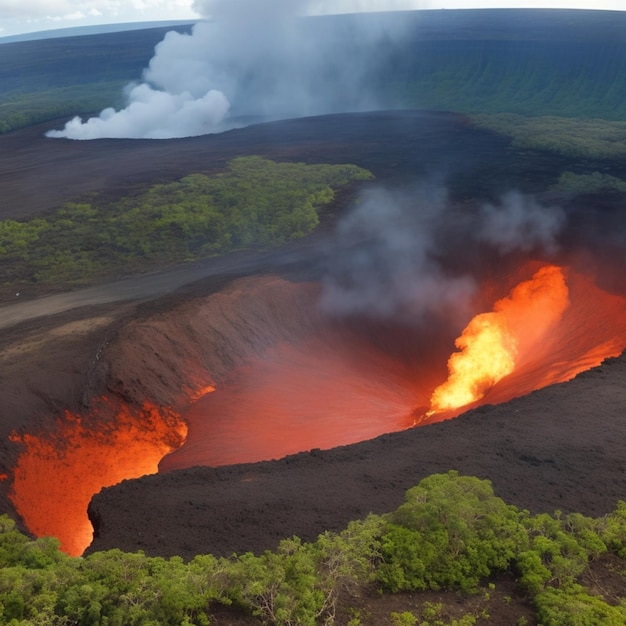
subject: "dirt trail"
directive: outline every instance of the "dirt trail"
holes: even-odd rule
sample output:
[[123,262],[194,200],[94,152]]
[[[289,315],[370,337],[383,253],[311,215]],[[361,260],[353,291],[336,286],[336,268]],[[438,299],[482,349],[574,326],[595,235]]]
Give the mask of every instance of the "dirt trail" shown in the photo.
[[50,316],[78,308],[129,301],[142,301],[154,299],[171,293],[195,282],[214,276],[242,276],[270,271],[276,272],[304,264],[312,270],[322,262],[325,248],[323,238],[315,237],[303,242],[286,246],[278,250],[260,253],[256,252],[234,253],[222,257],[203,260],[148,274],[130,277],[105,284],[27,300],[20,299],[21,294],[16,294],[14,303],[0,306],[0,328],[8,328],[22,322],[46,316]]

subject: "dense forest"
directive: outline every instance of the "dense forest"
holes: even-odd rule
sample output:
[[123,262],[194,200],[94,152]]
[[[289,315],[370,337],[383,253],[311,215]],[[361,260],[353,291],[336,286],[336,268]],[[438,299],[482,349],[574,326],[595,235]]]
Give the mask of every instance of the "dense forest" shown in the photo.
[[242,249],[273,247],[308,235],[319,223],[318,211],[333,202],[336,191],[352,182],[372,178],[368,171],[353,165],[306,165],[302,163],[277,163],[258,157],[240,157],[230,162],[227,171],[211,176],[201,173],[193,173],[176,182],[152,186],[143,193],[113,201],[98,196],[81,202],[69,202],[48,215],[26,220],[0,220],[0,287],[15,289],[28,284],[53,285],[82,283],[104,275],[141,271],[163,264],[188,261]]
[[[112,550],[74,559],[62,554],[54,538],[31,540],[16,530],[14,522],[5,516],[0,518],[0,618],[2,623],[17,626],[36,624],[108,625],[211,624],[216,605],[227,605],[242,613],[256,616],[262,624],[311,626],[334,623],[339,606],[350,615],[349,626],[359,626],[365,617],[351,607],[362,592],[393,593],[443,589],[486,596],[497,587],[497,575],[509,571],[534,605],[537,621],[545,626],[619,626],[626,622],[625,572],[626,558],[626,503],[619,502],[615,511],[597,520],[578,514],[532,515],[495,497],[490,482],[452,472],[428,477],[406,493],[405,502],[396,511],[351,522],[341,533],[324,533],[312,544],[293,537],[282,541],[277,549],[260,554],[246,553],[223,559],[204,554],[186,562],[178,557],[167,559]],[[469,626],[490,617],[483,611],[446,621],[442,606],[425,602],[419,615],[407,610],[390,615],[391,622],[400,626]],[[586,585],[584,575],[593,563],[609,568],[620,582],[621,595],[602,594]]]

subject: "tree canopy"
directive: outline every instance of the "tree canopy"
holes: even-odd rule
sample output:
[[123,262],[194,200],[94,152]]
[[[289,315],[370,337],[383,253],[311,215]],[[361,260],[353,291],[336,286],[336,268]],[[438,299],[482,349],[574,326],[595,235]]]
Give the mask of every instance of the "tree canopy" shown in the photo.
[[353,165],[336,165],[275,162],[256,156],[235,158],[221,174],[192,173],[178,181],[156,185],[135,196],[121,198],[113,202],[97,197],[84,201],[67,203],[48,215],[27,220],[0,220],[0,284],[10,287],[32,284],[56,285],[86,282],[97,276],[145,269],[163,264],[182,262],[244,249],[273,247],[306,236],[319,224],[318,210],[333,203],[335,191],[355,182],[373,177],[368,171]]
[[[383,593],[435,589],[458,589],[468,594],[476,591],[499,572],[511,572],[534,603],[538,622],[546,626],[622,625],[626,620],[626,597],[609,603],[597,590],[584,586],[581,576],[591,562],[609,554],[621,561],[621,575],[624,579],[626,552],[626,503],[619,502],[615,511],[597,520],[578,514],[532,515],[506,503],[494,494],[490,482],[452,472],[428,477],[407,492],[405,502],[393,513],[353,521],[341,533],[326,532],[310,544],[295,537],[282,540],[276,550],[256,555],[251,552],[222,559],[202,554],[185,563],[179,556],[167,559],[111,550],[76,559],[62,554],[55,538],[30,539],[16,530],[15,524],[7,515],[0,517],[0,622],[14,626],[41,624],[117,625],[210,624],[212,610],[218,605],[230,605],[266,624],[311,626],[334,623],[339,598],[349,604],[351,596],[368,589]],[[409,611],[392,614],[393,624],[418,624],[417,617]],[[442,606],[426,603],[423,618],[437,618]],[[475,616],[470,615],[455,624],[475,624]],[[446,622],[438,620],[418,622],[445,626]]]

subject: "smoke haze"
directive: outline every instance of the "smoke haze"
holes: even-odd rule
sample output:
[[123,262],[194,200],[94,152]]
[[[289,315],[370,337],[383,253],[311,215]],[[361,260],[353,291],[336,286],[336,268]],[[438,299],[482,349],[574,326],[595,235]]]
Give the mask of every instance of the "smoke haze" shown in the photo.
[[557,249],[557,238],[565,224],[564,211],[555,207],[542,207],[535,199],[516,192],[505,194],[498,203],[460,210],[453,207],[444,188],[426,185],[421,188],[394,192],[379,188],[368,190],[348,215],[340,221],[336,230],[335,247],[323,285],[321,305],[325,312],[340,315],[362,314],[376,318],[401,320],[414,325],[442,315],[450,319],[460,319],[467,316],[476,285],[469,269],[471,257],[476,255],[477,247],[488,247],[502,255],[518,250],[527,252],[534,251],[549,255]]
[[513,190],[502,197],[498,207],[488,203],[481,208],[481,225],[479,239],[491,244],[502,252],[507,253],[516,250],[529,251],[540,246],[547,252],[555,252],[557,247],[556,238],[563,227],[566,219],[564,211],[558,207],[543,207],[532,197],[525,196]]
[[373,77],[406,36],[404,21],[390,16],[354,15],[341,17],[301,17],[304,3],[290,0],[216,0],[195,3],[194,8],[212,20],[197,23],[190,33],[169,32],[158,45],[140,84],[130,86],[127,91],[127,107],[121,110],[106,109],[97,117],[84,121],[77,117],[67,123],[64,129],[49,131],[48,136],[76,139],[92,139],[100,137],[163,138],[190,136],[222,131],[240,125],[238,118],[254,118],[275,119],[380,108],[380,103]]

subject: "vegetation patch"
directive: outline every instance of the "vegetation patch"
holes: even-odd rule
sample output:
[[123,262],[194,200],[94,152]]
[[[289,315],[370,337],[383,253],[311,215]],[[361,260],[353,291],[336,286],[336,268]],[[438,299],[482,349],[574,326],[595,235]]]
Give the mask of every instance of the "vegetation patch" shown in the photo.
[[549,116],[531,117],[509,113],[491,115],[480,114],[472,116],[475,126],[507,135],[513,139],[513,146],[517,148],[550,151],[567,157],[615,160],[626,158],[626,122],[597,119],[572,118]]
[[122,81],[114,81],[106,83],[94,83],[75,86],[60,87],[30,92],[14,92],[4,95],[0,93],[0,134],[6,133],[16,129],[48,121],[52,119],[90,114],[110,106],[121,106],[123,102],[123,88],[126,83]]
[[0,283],[6,288],[37,284],[50,286],[80,284],[99,276],[139,271],[164,264],[188,261],[243,249],[273,247],[309,234],[319,223],[318,209],[333,203],[336,191],[352,182],[373,178],[368,171],[353,165],[308,165],[301,163],[278,163],[254,156],[237,158],[230,162],[227,171],[217,175],[191,174],[176,182],[154,186],[137,196],[124,198],[108,203],[98,196],[89,202],[68,202],[50,215],[22,221],[0,220]]
[[557,183],[553,188],[556,191],[568,193],[598,193],[610,191],[616,191],[626,193],[626,180],[596,171],[589,174],[578,174],[568,171],[562,173]]
[[[617,626],[626,622],[626,567],[626,503],[620,501],[615,512],[596,520],[577,514],[532,515],[507,504],[493,494],[490,482],[452,472],[430,476],[407,492],[405,503],[393,513],[351,522],[343,532],[322,534],[314,543],[304,543],[296,537],[282,541],[277,549],[257,555],[250,553],[224,558],[202,555],[186,562],[177,557],[167,559],[113,550],[71,559],[58,550],[58,541],[51,538],[30,539],[18,532],[8,516],[0,517],[0,618],[2,623],[18,626],[30,624],[211,624],[213,608],[227,605],[263,624],[313,626],[319,624],[335,624],[338,605],[356,608],[343,610],[351,626],[373,623],[359,598],[371,593],[387,594],[403,590],[454,590],[477,597],[473,610],[452,618],[446,605],[428,600],[406,610],[392,610],[384,623],[397,625],[460,626],[492,622],[488,607],[495,588],[494,577],[506,571],[517,579],[517,586],[534,604],[537,622],[547,626],[598,624]],[[607,598],[587,584],[589,565],[604,555],[622,564],[613,575],[622,576],[621,594]],[[517,620],[518,625],[529,623],[523,614]]]

